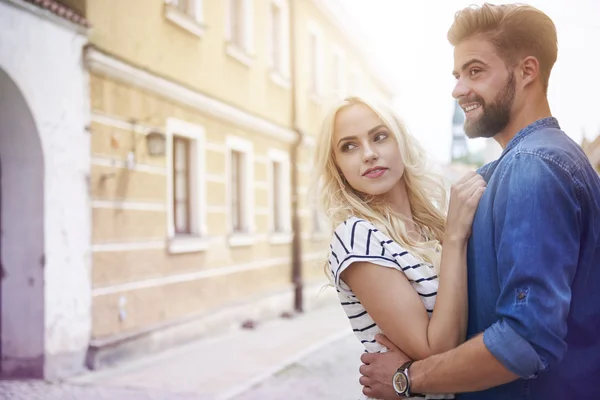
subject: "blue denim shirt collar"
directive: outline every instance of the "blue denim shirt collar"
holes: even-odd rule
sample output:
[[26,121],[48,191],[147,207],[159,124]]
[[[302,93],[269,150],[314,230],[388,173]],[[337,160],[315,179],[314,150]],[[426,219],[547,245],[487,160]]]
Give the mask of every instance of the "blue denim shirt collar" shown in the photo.
[[560,129],[558,121],[555,117],[547,117],[538,120],[520,130],[509,142],[503,151],[500,157],[504,156],[505,154],[517,145],[517,144],[531,133],[543,128],[550,127]]

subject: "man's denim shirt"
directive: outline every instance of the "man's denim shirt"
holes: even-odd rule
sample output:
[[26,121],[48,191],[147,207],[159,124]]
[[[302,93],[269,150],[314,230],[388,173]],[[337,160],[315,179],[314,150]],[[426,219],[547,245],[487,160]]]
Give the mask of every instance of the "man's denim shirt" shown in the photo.
[[504,366],[522,379],[485,391],[461,395],[460,399],[600,399],[600,179],[579,146],[561,131],[556,118],[546,118],[537,121],[520,131],[508,144],[499,159],[482,167],[479,172],[489,184],[476,213],[468,249],[469,307],[468,337],[482,333],[486,347]]

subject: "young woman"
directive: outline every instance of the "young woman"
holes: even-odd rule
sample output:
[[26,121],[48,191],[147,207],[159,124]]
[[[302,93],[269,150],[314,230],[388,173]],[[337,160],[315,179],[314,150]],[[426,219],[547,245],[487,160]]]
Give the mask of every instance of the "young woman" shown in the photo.
[[[485,189],[485,182],[477,173],[469,173],[453,186],[448,208],[443,184],[432,173],[423,150],[391,110],[359,98],[349,98],[334,108],[325,119],[317,144],[314,176],[319,177],[312,185],[317,190],[321,206],[335,229],[331,241],[327,269],[355,334],[368,352],[379,352],[387,350],[375,340],[375,334],[382,333],[415,361],[457,346],[464,341],[467,321],[466,247],[476,207]],[[452,398],[452,395],[432,395],[427,398]]]

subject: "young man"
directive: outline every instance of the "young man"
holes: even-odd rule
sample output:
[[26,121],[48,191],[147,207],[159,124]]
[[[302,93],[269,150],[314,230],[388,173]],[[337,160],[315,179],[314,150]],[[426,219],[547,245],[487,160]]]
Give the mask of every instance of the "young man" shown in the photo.
[[457,13],[447,36],[454,47],[454,74],[457,80],[453,95],[466,112],[465,132],[470,137],[492,137],[504,148],[500,158],[478,170],[488,183],[475,217],[468,251],[469,309],[468,341],[456,349],[410,364],[408,358],[384,337],[379,340],[393,351],[387,353],[362,355],[361,380],[366,396],[388,400],[418,393],[459,393],[460,399],[600,399],[600,180],[582,151],[560,128],[557,120],[552,117],[546,94],[550,73],[557,57],[557,38],[554,23],[544,13],[530,6],[485,4],[481,7],[469,7]]

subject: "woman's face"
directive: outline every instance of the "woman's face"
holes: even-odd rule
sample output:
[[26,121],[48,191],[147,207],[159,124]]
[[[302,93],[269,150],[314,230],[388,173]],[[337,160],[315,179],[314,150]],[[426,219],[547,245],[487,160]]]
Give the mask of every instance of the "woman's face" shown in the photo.
[[393,189],[403,177],[404,167],[398,143],[393,134],[382,121],[368,106],[359,103],[351,105],[338,112],[335,119],[332,145],[336,164],[344,178],[353,189],[364,194],[375,196],[385,195]]

